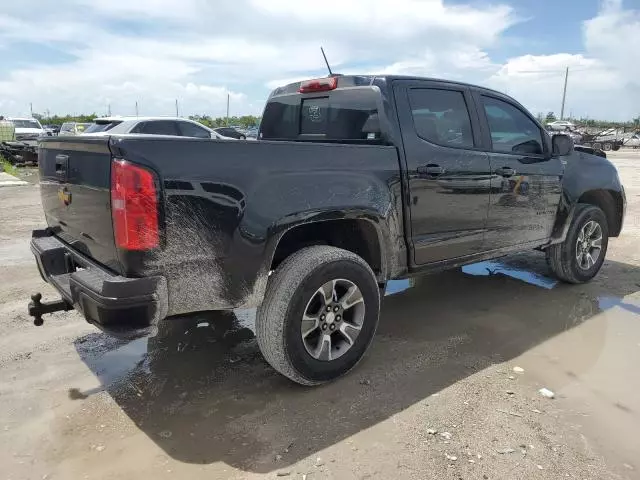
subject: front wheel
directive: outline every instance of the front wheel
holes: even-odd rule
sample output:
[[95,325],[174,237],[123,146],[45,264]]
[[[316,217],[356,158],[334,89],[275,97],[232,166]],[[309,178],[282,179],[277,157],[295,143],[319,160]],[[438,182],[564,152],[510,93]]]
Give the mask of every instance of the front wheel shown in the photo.
[[351,370],[363,356],[371,343],[378,324],[380,300],[379,287],[375,276],[368,264],[361,258],[349,251],[327,246],[315,246],[302,249],[288,257],[271,276],[263,304],[259,307],[256,319],[256,335],[259,346],[267,362],[279,372],[296,382],[305,385],[318,385],[332,380]]
[[604,261],[608,245],[608,226],[606,216],[600,208],[587,204],[578,204],[566,238],[563,243],[551,245],[546,251],[548,263],[555,275],[562,281],[575,284],[589,281],[598,273]]

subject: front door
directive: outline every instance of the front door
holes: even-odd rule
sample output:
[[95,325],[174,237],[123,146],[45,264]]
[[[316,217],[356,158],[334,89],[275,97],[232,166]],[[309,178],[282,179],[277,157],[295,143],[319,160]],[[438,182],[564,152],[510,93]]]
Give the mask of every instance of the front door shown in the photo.
[[542,243],[550,237],[561,196],[561,184],[564,167],[559,157],[552,157],[542,129],[522,108],[505,97],[482,91],[474,91],[474,97],[482,121],[486,125],[484,142],[490,159],[492,173],[500,187],[492,189],[484,251],[533,243]]
[[408,186],[411,247],[413,251],[413,261],[417,266],[474,254],[481,251],[487,217],[490,191],[492,187],[488,154],[480,149],[481,140],[477,114],[468,89],[464,86],[444,82],[407,80],[394,83],[408,176]]

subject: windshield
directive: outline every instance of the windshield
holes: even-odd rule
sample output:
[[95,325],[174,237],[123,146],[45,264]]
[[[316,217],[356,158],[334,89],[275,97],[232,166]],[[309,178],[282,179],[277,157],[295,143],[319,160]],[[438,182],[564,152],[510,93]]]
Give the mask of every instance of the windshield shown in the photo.
[[83,133],[94,133],[107,131],[114,127],[123,122],[120,120],[112,120],[110,121],[97,121],[85,129]]
[[43,129],[37,120],[30,120],[24,119],[26,120],[11,120],[15,127],[18,128],[24,128]]

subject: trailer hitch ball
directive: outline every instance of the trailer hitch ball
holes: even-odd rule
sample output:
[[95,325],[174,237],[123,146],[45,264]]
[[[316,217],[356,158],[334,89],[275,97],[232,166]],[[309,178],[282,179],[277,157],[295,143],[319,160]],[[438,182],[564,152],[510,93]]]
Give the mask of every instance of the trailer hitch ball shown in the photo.
[[41,293],[36,293],[31,296],[32,304],[34,308],[34,312],[33,314],[34,318],[33,323],[36,326],[42,326],[44,322],[41,313],[37,313],[42,307],[41,303],[42,295]]
[[43,315],[60,311],[66,311],[70,310],[74,307],[63,299],[50,302],[41,302],[42,298],[42,293],[36,293],[31,296],[31,301],[28,306],[28,314],[34,318],[33,322],[35,326],[39,326],[43,325]]

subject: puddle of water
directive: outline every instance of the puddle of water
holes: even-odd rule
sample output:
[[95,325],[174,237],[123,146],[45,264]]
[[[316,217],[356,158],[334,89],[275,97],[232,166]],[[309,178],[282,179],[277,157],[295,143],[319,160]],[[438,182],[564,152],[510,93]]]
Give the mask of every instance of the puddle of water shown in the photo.
[[624,299],[616,297],[608,296],[598,297],[598,302],[600,310],[607,310],[615,307],[619,307],[639,316],[640,314],[640,305],[632,303],[630,303]]
[[515,268],[505,265],[499,262],[491,261],[486,261],[468,265],[462,267],[462,271],[467,274],[479,276],[487,276],[500,273],[525,282],[534,285],[547,289],[552,289],[557,285],[558,281],[534,272]]
[[136,368],[140,363],[144,361],[147,354],[147,338],[141,338],[130,342],[117,349],[108,352],[98,358],[93,369],[96,375],[99,379],[102,385],[108,385],[120,379]]
[[414,279],[403,279],[401,280],[392,280],[388,281],[385,292],[385,296],[391,295],[395,294],[400,293],[412,287],[416,284]]
[[238,309],[233,311],[241,327],[246,327],[255,332],[255,325],[256,311],[258,311],[254,308],[252,309]]

